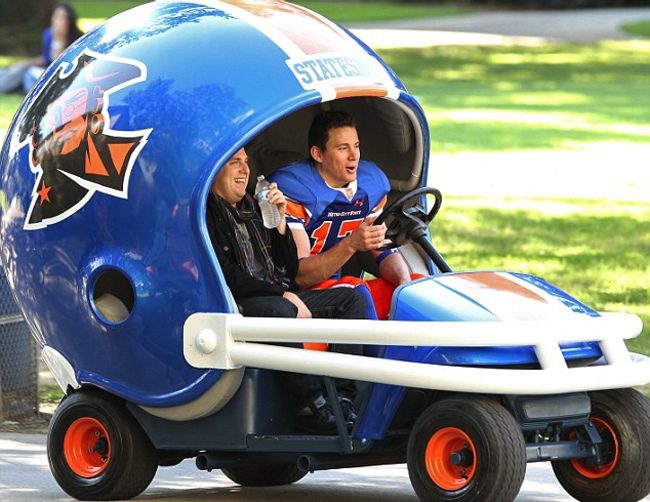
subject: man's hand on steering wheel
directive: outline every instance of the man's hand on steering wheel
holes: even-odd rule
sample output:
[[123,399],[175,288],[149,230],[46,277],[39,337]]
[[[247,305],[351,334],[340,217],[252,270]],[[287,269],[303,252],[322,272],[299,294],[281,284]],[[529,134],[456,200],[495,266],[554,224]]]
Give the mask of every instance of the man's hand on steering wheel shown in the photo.
[[386,226],[383,224],[376,224],[376,217],[368,217],[361,224],[350,236],[350,243],[355,250],[363,252],[366,251],[376,250],[382,247],[385,243]]
[[[420,236],[427,232],[430,223],[439,211],[442,201],[441,191],[431,187],[423,187],[407,193],[396,200],[386,207],[380,216],[375,220],[374,225],[386,225],[385,237],[389,242],[383,249],[398,247],[402,245],[409,239],[418,240]],[[424,196],[431,194],[435,197],[434,203],[428,214],[423,203]]]

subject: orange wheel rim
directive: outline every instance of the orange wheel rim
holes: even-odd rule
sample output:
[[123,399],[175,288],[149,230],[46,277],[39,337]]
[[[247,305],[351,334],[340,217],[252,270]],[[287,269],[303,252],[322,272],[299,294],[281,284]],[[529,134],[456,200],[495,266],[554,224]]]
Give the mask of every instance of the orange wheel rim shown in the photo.
[[64,437],[63,452],[67,464],[76,475],[85,478],[92,478],[103,472],[108,466],[112,450],[110,437],[105,427],[97,419],[85,417],[76,420],[70,425]]
[[443,490],[456,491],[465,487],[472,481],[476,471],[476,449],[470,437],[463,430],[453,427],[448,427],[438,430],[428,441],[425,452],[425,466],[430,479]]
[[615,432],[609,424],[600,418],[593,417],[589,418],[596,428],[605,443],[611,443],[613,450],[611,453],[611,460],[601,465],[588,465],[584,459],[572,459],[571,463],[574,469],[581,475],[589,479],[600,479],[610,475],[617,465],[620,451],[619,441]]

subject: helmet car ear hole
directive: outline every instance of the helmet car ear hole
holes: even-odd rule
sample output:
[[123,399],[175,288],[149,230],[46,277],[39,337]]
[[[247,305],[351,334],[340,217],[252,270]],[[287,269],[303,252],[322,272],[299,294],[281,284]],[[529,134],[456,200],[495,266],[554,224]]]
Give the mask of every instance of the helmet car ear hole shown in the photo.
[[113,323],[120,323],[125,321],[129,316],[133,309],[135,297],[133,286],[129,280],[123,272],[117,269],[109,268],[101,271],[93,283],[91,294],[91,299],[94,309],[97,314],[104,322]]

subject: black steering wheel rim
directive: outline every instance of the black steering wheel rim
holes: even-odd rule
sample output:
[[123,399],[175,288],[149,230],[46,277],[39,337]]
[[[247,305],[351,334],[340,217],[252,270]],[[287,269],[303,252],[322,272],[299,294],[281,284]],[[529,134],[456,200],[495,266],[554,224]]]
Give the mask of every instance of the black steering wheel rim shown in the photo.
[[[375,221],[375,225],[387,224],[386,239],[390,241],[383,249],[388,249],[401,246],[409,239],[417,240],[422,234],[427,232],[429,224],[435,217],[439,211],[442,203],[442,195],[438,189],[431,187],[421,187],[403,195],[387,206]],[[431,209],[427,213],[420,202],[424,195],[433,195],[435,200]],[[407,204],[415,199],[417,200],[416,204]]]

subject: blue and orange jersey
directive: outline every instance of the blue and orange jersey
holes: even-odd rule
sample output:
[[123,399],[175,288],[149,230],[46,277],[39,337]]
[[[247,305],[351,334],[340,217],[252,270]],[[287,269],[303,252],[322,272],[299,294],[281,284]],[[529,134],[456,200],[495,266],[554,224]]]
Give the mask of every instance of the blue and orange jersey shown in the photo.
[[377,165],[372,162],[363,160],[359,163],[356,181],[343,188],[334,188],[328,185],[309,161],[294,163],[275,172],[271,177],[288,199],[286,217],[290,228],[304,228],[309,237],[312,255],[325,251],[353,232],[367,216],[379,214],[386,203],[390,185],[386,176]]

